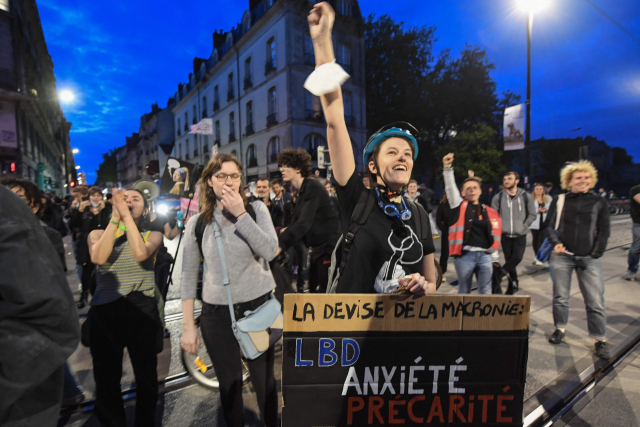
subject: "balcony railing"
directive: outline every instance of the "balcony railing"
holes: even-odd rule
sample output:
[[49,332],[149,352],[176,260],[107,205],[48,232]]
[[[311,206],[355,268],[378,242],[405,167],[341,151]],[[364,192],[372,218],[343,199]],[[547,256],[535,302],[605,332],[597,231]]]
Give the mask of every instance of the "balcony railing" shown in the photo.
[[252,79],[253,78],[249,75],[250,76],[245,77],[244,82],[244,88],[245,90],[253,86]]
[[197,147],[196,149],[194,149],[193,157],[195,158],[196,157],[199,155]]
[[186,153],[185,156],[185,160],[189,160],[190,159],[189,154],[190,153]]
[[235,132],[231,132],[233,133],[229,133],[229,143],[234,142],[236,141]]
[[267,60],[265,64],[265,75],[270,73],[270,72],[274,71],[276,67],[276,63],[275,58],[271,58]]
[[258,165],[257,158],[255,157],[250,157],[248,161],[248,166],[246,167],[257,167]]
[[266,120],[267,122],[267,127],[273,126],[274,125],[278,123],[277,120],[277,113],[273,113],[268,115]]
[[253,125],[251,122],[250,124],[246,125],[245,130],[245,134],[248,136],[254,134],[254,130]]
[[355,118],[352,116],[345,116],[345,121],[348,126],[355,126]]
[[235,97],[233,90],[229,90],[231,91],[228,91],[227,96],[227,101],[230,101],[236,98]]
[[277,161],[278,153],[271,153],[269,157],[269,163],[277,163]]
[[304,62],[308,64],[315,64],[315,58],[314,53],[310,52],[305,52],[304,57]]
[[323,120],[323,116],[322,112],[318,110],[308,109],[306,111],[305,117],[307,120],[316,121],[321,121]]
[[219,108],[219,101],[217,100],[215,100],[213,104],[213,108],[214,112],[219,110],[220,106]]

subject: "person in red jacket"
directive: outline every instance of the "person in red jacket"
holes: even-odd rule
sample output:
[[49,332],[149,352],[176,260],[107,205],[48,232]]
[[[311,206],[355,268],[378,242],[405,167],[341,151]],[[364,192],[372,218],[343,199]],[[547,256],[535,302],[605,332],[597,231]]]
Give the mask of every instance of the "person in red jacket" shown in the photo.
[[456,185],[452,165],[454,158],[454,153],[449,153],[443,159],[443,170],[446,194],[451,209],[444,221],[448,227],[449,253],[453,257],[458,279],[458,294],[470,294],[473,275],[477,271],[478,290],[479,294],[491,294],[493,268],[491,254],[496,252],[499,247],[502,229],[500,215],[493,209],[479,202],[482,191],[481,189],[482,179],[470,175],[462,184],[462,197]]

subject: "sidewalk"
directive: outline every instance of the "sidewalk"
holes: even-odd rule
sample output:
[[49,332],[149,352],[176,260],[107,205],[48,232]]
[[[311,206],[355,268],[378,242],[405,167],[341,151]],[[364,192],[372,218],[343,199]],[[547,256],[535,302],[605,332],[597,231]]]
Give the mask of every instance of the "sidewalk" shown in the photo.
[[[527,382],[525,390],[525,416],[536,410],[558,391],[575,379],[578,374],[598,360],[593,353],[594,341],[588,337],[584,303],[574,275],[570,313],[570,324],[567,328],[566,343],[556,346],[549,344],[547,339],[554,329],[551,311],[552,285],[547,268],[533,266],[533,252],[528,245],[525,254],[525,258],[518,270],[520,277],[520,295],[531,295],[532,301]],[[608,321],[608,336],[612,345],[616,345],[640,329],[640,282],[623,281],[620,276],[626,271],[627,250],[622,245],[631,241],[630,222],[614,218],[608,250],[602,258],[605,282],[605,296]],[[220,410],[219,393],[194,385],[164,394],[158,405],[158,421],[162,420],[163,425],[174,427],[197,425],[224,426]],[[181,319],[166,322],[172,338],[165,340],[165,350],[159,355],[158,380],[183,372],[180,354]],[[91,359],[88,349],[80,346],[69,360],[81,379],[88,398],[92,398],[94,389]],[[260,425],[255,397],[251,385],[244,387],[245,417],[248,425]],[[166,311],[167,315],[180,312],[179,289],[180,256],[178,258],[174,280],[174,285],[170,288]],[[90,413],[76,414],[64,425],[83,426],[97,425],[90,419]],[[122,385],[124,390],[133,384],[133,375],[127,355],[125,358]],[[73,257],[68,257],[69,283],[77,298],[77,278],[75,274]],[[458,289],[447,282],[443,284],[437,293],[456,293]],[[450,261],[446,280],[455,280],[455,269]],[[279,385],[281,363],[276,361],[276,377]],[[127,403],[127,415],[132,415],[132,402]],[[435,242],[439,253],[441,238]],[[177,240],[168,244],[174,248]]]

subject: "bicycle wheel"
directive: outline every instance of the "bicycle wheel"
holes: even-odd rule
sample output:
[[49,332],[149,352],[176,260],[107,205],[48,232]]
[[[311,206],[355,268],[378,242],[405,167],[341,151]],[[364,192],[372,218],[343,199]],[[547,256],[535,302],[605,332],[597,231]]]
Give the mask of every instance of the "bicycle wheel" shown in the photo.
[[436,270],[436,290],[439,289],[439,288],[442,283],[443,275],[441,267],[437,261],[437,260],[434,259],[434,262]]
[[[198,355],[203,363],[207,366],[208,370],[204,373],[199,370],[195,362],[196,357],[182,349],[181,350],[181,358],[184,368],[194,381],[205,388],[214,389],[219,389],[219,383],[211,362],[211,360],[206,350],[199,325],[200,321],[200,316],[195,319],[196,327],[200,336],[200,340],[203,346],[198,350]],[[248,367],[246,361],[242,357],[242,375],[243,385],[248,383],[250,378]]]

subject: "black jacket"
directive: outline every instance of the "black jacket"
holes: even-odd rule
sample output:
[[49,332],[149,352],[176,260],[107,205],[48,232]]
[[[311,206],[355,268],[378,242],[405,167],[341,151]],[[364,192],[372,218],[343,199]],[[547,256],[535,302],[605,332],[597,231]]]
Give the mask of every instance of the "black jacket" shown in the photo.
[[76,241],[76,262],[81,265],[90,262],[90,257],[87,239],[91,231],[98,229],[106,229],[112,212],[112,204],[106,203],[104,208],[95,216],[88,207],[82,212],[75,208],[71,213],[69,223],[69,228],[78,230],[78,237]]
[[66,360],[75,350],[79,342],[80,332],[77,310],[58,255],[45,234],[39,220],[31,211],[25,202],[5,187],[0,185],[0,426],[12,416],[19,416],[21,411],[34,414],[51,407],[62,398],[62,375],[56,376]]
[[435,217],[435,221],[437,226],[440,230],[443,235],[448,235],[449,230],[449,226],[447,218],[450,214],[450,210],[451,210],[450,206],[448,202],[439,203],[436,213]]
[[288,225],[291,220],[293,209],[293,199],[291,194],[283,191],[280,199],[278,202],[271,198],[268,208],[271,215],[274,227],[279,228],[288,226]]
[[325,188],[316,180],[305,178],[300,189],[294,209],[291,223],[279,237],[279,246],[285,251],[297,242],[304,239],[308,247],[335,246],[341,234],[340,227],[339,213],[332,202]]
[[590,193],[570,193],[566,194],[557,234],[554,230],[557,216],[557,197],[552,200],[546,220],[543,225],[545,235],[554,246],[560,243],[564,244],[567,250],[578,256],[591,256],[595,258],[601,257],[606,248],[610,232],[608,204],[604,198]]
[[52,244],[57,253],[60,258],[63,269],[66,273],[67,269],[64,244],[61,237],[60,233],[46,224],[41,220],[41,225],[45,233],[49,240]]

